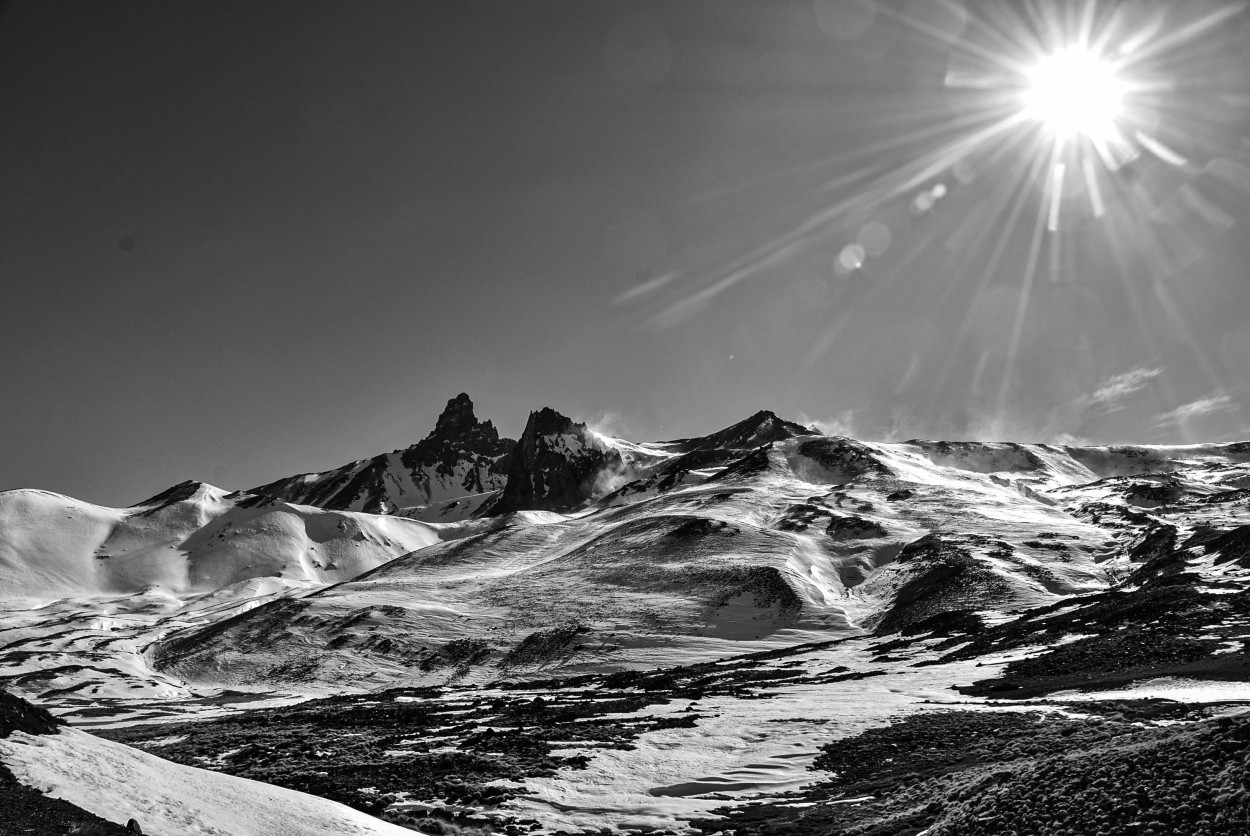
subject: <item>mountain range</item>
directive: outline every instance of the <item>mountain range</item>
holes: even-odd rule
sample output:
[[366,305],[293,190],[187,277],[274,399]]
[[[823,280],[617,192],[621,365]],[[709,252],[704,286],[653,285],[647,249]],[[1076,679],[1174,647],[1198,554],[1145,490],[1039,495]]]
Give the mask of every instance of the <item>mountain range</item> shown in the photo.
[[[762,800],[760,832],[803,832],[794,811],[841,801],[818,765],[838,761],[833,739],[878,740],[880,723],[943,701],[985,710],[1001,699],[1032,707],[1169,697],[1214,723],[1215,705],[1250,698],[1250,443],[1092,447],[986,441],[871,442],[827,435],[764,410],[707,436],[647,443],[608,437],[548,407],[531,412],[519,440],[503,439],[464,393],[450,400],[429,436],[407,449],[234,492],[189,480],[129,508],[104,508],[35,489],[0,493],[0,687],[49,707],[58,717],[178,761],[308,792],[404,823],[413,816],[463,823],[468,808],[484,833],[516,828],[590,833],[602,825],[656,829],[711,827],[701,816],[729,817],[741,832],[755,832],[742,804]],[[914,810],[908,793],[846,826],[915,819],[938,832],[974,832],[978,815],[957,788],[931,791]],[[274,734],[301,719],[247,759],[258,716]],[[295,744],[311,721],[333,744]],[[448,767],[447,748],[484,757]],[[305,713],[279,706],[314,696]],[[411,731],[395,737],[399,715]]]

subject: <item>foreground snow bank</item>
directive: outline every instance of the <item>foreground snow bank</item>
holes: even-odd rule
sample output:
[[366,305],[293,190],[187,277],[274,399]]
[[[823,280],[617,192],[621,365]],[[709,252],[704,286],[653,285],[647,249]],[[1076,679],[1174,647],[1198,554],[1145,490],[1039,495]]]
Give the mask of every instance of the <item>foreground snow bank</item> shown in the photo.
[[0,741],[0,759],[20,781],[114,822],[137,819],[146,832],[170,836],[410,836],[414,831],[392,825],[338,803],[288,789],[169,762],[124,745],[104,740],[74,729],[64,729],[58,734],[34,735],[18,732]]

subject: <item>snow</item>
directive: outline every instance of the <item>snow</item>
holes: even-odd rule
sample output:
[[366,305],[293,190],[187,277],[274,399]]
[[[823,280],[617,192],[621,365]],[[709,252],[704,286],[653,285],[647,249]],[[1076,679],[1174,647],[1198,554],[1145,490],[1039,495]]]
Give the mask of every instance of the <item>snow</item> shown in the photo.
[[305,582],[327,583],[347,579],[396,557],[445,539],[444,533],[417,521],[280,503],[253,503],[248,495],[228,495],[220,489],[200,484],[189,497],[164,505],[144,505],[123,509],[105,508],[44,491],[19,490],[0,492],[0,587],[4,598],[45,600],[74,595],[130,594],[157,587],[179,594],[211,592],[252,579],[275,577],[297,584]]
[[387,823],[332,801],[266,784],[169,762],[146,753],[69,728],[52,735],[30,735],[19,731],[0,741],[0,759],[20,781],[119,824],[136,818],[145,832],[169,836],[410,836],[414,831]]
[[[172,504],[110,510],[38,490],[0,493],[0,675],[62,715],[111,709],[90,722],[184,719],[286,702],[308,695],[453,681],[490,688],[493,680],[682,665],[842,637],[848,642],[800,656],[810,674],[844,668],[886,673],[869,679],[790,685],[759,701],[720,697],[655,706],[643,713],[698,712],[699,725],[644,734],[632,750],[592,749],[589,767],[526,781],[526,795],[510,806],[552,828],[669,827],[726,803],[773,797],[821,777],[807,770],[819,747],[902,713],[951,705],[950,685],[992,677],[997,666],[1082,638],[1077,634],[973,661],[914,667],[936,656],[923,642],[878,661],[862,630],[890,608],[918,564],[896,559],[904,545],[936,532],[1003,581],[991,598],[971,603],[991,624],[1008,620],[1024,609],[1107,588],[1114,573],[1133,570],[1125,557],[1108,562],[1115,530],[1092,524],[1076,511],[1085,502],[1124,504],[1126,482],[1166,467],[1185,490],[1205,496],[1247,478],[1243,448],[1062,448],[1040,445],[916,442],[855,444],[885,470],[858,475],[818,468],[794,440],[776,442],[761,455],[765,468],[722,478],[710,467],[662,493],[651,487],[572,515],[533,511],[473,520],[498,494],[487,492],[410,507],[391,517],[277,502],[251,507],[209,485]],[[0,751],[39,781],[88,796],[125,798],[133,785],[155,794],[132,757],[68,731],[58,739],[6,741]],[[143,650],[164,638],[250,610],[282,596],[302,598],[298,618],[275,607],[238,620],[268,639],[246,645],[230,624],[172,670],[153,671]],[[1101,693],[1052,695],[1069,701],[1156,696],[1187,701],[1250,700],[1250,684],[1157,678]],[[527,666],[500,667],[506,650],[535,632],[572,622],[587,628],[567,651]],[[737,587],[716,588],[705,578],[724,569],[750,570],[780,579],[802,606],[790,613]],[[1195,505],[1175,520],[1162,508],[1153,519],[1176,522],[1182,540],[1199,528],[1243,524],[1244,503]],[[612,447],[641,469],[674,456],[672,445],[639,445],[594,434],[548,439],[569,449],[585,444]],[[489,659],[468,671],[414,663],[452,640],[467,638],[489,645]],[[181,804],[191,791],[179,784],[135,814],[148,832],[176,834],[180,825],[157,826],[160,807]],[[1238,578],[1245,570],[1194,551],[1190,569],[1208,579]],[[830,537],[828,520],[854,514],[874,526],[867,537]],[[287,833],[273,826],[223,819],[216,833]],[[389,495],[433,496],[390,473]],[[903,486],[911,493],[902,501],[885,499]],[[275,678],[288,668],[300,668],[290,681]]]
[[1173,677],[1163,677],[1137,681],[1123,688],[1094,692],[1060,691],[1049,695],[1048,699],[1071,701],[1137,699],[1158,698],[1190,703],[1230,701],[1250,701],[1250,682],[1209,680]]
[[[604,749],[586,751],[593,756],[585,769],[563,770],[550,778],[527,778],[525,796],[505,806],[538,819],[549,829],[648,828],[671,827],[727,804],[774,798],[827,776],[808,769],[823,745],[856,734],[896,716],[914,711],[948,708],[949,682],[993,675],[994,667],[976,667],[973,661],[937,666],[891,668],[887,676],[822,684],[790,686],[761,701],[712,696],[695,703],[683,699],[649,710],[654,714],[685,713],[688,707],[701,716],[697,726],[646,733],[634,741],[632,750]],[[857,641],[796,657],[805,661],[808,673],[817,674],[842,666],[865,669],[865,646]],[[582,750],[568,749],[559,754],[576,754]]]
[[[1022,474],[988,468],[1027,467],[1039,490],[1073,481],[1081,468],[1058,451],[991,444],[970,467],[937,465],[915,444],[863,444],[894,474],[831,485],[803,464],[809,459],[797,452],[804,438],[775,443],[767,452],[768,468],[733,483],[717,482],[677,488],[627,504],[570,516],[531,512],[430,528],[437,537],[480,535],[439,545],[308,598],[307,617],[283,626],[273,645],[238,652],[230,635],[217,636],[198,659],[179,663],[176,673],[202,685],[237,687],[273,670],[295,669],[287,663],[316,661],[315,681],[271,683],[286,688],[376,687],[447,682],[484,682],[501,675],[497,663],[503,652],[535,631],[575,622],[588,629],[578,649],[539,664],[534,672],[557,668],[566,674],[696,662],[818,638],[857,634],[888,608],[912,573],[894,560],[903,546],[934,531],[952,537],[1003,581],[1003,590],[979,608],[1007,611],[1054,603],[1062,596],[1104,590],[1109,580],[1099,561],[1105,551],[1106,530],[1031,497],[1011,482]],[[791,615],[772,605],[757,605],[753,595],[692,586],[677,579],[732,567],[775,570],[803,606]],[[446,665],[427,671],[401,660],[456,639],[478,639],[497,649],[491,661],[465,672]],[[824,533],[827,518],[854,513],[881,527],[883,535],[867,539],[832,539]],[[681,520],[694,517],[727,526],[732,536],[700,536],[688,542],[671,536]],[[366,607],[397,607],[385,620],[343,634],[338,626]],[[778,522],[795,506],[825,509],[811,528],[780,528]],[[1023,544],[1045,532],[1070,546],[1062,556]],[[901,484],[915,486],[912,499],[883,503],[882,495]],[[390,638],[393,651],[360,653],[359,643]],[[1000,541],[1012,544],[1005,558],[995,549]]]

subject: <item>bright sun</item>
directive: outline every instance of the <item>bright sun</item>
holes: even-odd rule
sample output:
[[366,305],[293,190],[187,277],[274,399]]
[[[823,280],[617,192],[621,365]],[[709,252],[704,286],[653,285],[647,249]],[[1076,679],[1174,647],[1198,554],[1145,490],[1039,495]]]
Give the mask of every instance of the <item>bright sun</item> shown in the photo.
[[1022,95],[1026,114],[1037,120],[1061,141],[1080,135],[1098,143],[1111,139],[1116,133],[1115,121],[1123,109],[1125,85],[1117,75],[1115,65],[1085,50],[1072,48],[1049,55],[1026,73],[1027,87]]

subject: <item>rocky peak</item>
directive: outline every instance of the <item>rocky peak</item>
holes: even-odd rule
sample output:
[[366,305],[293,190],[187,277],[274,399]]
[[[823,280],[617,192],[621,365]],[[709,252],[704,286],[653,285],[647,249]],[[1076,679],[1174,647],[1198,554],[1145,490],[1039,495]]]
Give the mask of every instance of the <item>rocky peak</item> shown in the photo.
[[467,394],[462,393],[449,400],[437,421],[435,429],[423,440],[402,452],[402,459],[406,467],[433,466],[441,463],[445,470],[454,467],[457,461],[473,459],[477,464],[488,465],[487,459],[496,460],[510,452],[514,443],[511,439],[501,439],[491,421],[477,421],[472,402]]
[[[437,420],[432,436],[448,437],[462,435],[478,425],[473,409],[472,401],[466,393],[461,393],[454,398],[449,399],[445,408]],[[487,426],[491,422],[484,422]]]
[[606,445],[582,423],[575,422],[555,410],[546,407],[530,413],[525,429],[510,458],[506,484],[499,501],[491,511],[496,514],[522,510],[569,510],[582,504],[592,496],[598,476],[607,468],[621,465],[620,453]]
[[799,424],[782,419],[770,410],[761,410],[746,419],[708,436],[689,440],[687,449],[700,450],[727,449],[748,449],[794,437],[819,433]]
[[522,439],[565,434],[584,435],[588,427],[583,423],[577,423],[553,409],[544,407],[537,411],[531,412]]
[[448,401],[434,428],[424,439],[409,447],[347,464],[333,470],[290,477],[252,489],[252,493],[279,498],[286,501],[332,509],[364,511],[370,513],[390,513],[397,509],[501,489],[514,441],[500,436],[491,421],[477,421],[471,400],[465,392]]

